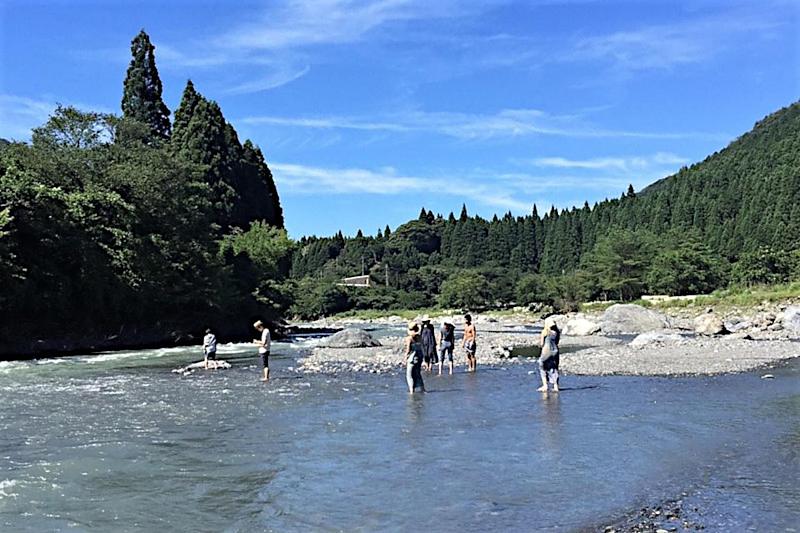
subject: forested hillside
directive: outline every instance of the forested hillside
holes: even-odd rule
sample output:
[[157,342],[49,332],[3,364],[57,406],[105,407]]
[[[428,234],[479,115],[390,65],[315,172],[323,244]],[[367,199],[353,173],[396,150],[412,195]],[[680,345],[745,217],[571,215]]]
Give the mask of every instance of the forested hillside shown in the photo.
[[276,285],[288,272],[291,244],[286,236],[276,187],[261,150],[249,141],[241,142],[216,103],[201,96],[189,81],[171,124],[155,62],[154,47],[143,31],[131,42],[132,57],[123,86],[122,117],[59,107],[46,124],[34,130],[31,142],[3,144],[0,148],[0,330],[0,354],[31,353],[91,347],[160,344],[199,334],[209,324],[225,336],[245,336],[252,317],[279,318],[289,301]]
[[[510,214],[488,220],[468,215],[465,206],[459,216],[441,217],[423,209],[418,218],[392,231],[388,227],[373,236],[304,238],[293,257],[292,277],[302,286],[294,311],[305,316],[354,308],[424,307],[438,304],[466,307],[540,301],[568,308],[583,300],[601,298],[631,300],[646,292],[674,294],[702,293],[730,284],[774,283],[797,275],[800,240],[800,102],[768,116],[723,150],[636,193],[631,187],[619,198],[567,210],[552,209],[541,217],[534,206],[530,216],[515,217]],[[362,273],[362,264],[378,284],[384,284],[388,269],[389,287],[349,292],[331,285],[331,278]]]

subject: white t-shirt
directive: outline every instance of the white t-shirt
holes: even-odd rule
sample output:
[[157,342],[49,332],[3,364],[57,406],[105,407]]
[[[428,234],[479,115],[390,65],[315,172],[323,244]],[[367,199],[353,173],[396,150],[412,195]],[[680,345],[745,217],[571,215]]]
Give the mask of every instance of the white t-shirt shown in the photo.
[[204,336],[204,348],[206,353],[216,352],[217,348],[217,341],[215,336],[211,333]]
[[264,328],[262,332],[261,339],[262,344],[263,342],[263,347],[259,347],[259,353],[262,354],[266,353],[270,351],[271,339],[270,333],[268,329]]

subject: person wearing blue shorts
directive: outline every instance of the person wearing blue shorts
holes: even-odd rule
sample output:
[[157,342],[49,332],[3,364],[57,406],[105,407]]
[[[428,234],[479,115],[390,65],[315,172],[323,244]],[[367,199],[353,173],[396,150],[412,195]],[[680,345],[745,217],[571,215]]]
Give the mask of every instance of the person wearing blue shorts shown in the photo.
[[440,332],[440,355],[438,363],[438,375],[442,375],[442,367],[446,357],[449,364],[449,372],[452,376],[454,368],[454,362],[453,358],[455,339],[455,325],[445,322],[442,325]]

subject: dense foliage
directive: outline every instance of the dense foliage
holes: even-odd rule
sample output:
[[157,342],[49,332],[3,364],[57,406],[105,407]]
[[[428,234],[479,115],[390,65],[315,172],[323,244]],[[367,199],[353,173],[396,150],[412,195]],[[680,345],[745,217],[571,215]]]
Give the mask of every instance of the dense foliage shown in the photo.
[[[388,285],[379,290],[348,290],[349,301],[337,307],[362,308],[365,299],[374,297],[377,308],[427,307],[437,304],[459,307],[479,307],[483,305],[546,303],[562,308],[574,308],[578,302],[594,299],[632,300],[647,292],[674,295],[704,293],[731,283],[747,285],[783,282],[797,277],[800,259],[800,102],[764,118],[754,129],[707,159],[636,193],[631,186],[620,198],[562,211],[553,208],[542,217],[535,208],[525,217],[504,216],[490,220],[469,216],[464,206],[458,218],[452,213],[446,218],[423,209],[420,216],[391,232],[388,227],[374,236],[303,238],[293,259],[292,276],[307,285],[329,285],[339,277],[369,272],[376,284]],[[295,308],[307,315],[314,311]]]
[[69,107],[58,107],[47,123],[33,132],[31,143],[4,143],[0,150],[0,315],[4,352],[31,350],[14,342],[33,338],[64,339],[62,346],[79,346],[117,335],[121,344],[156,342],[200,332],[207,323],[225,335],[244,335],[253,316],[277,320],[291,304],[282,281],[288,274],[293,243],[287,239],[275,184],[260,150],[247,140],[243,146],[215,103],[204,99],[188,84],[173,127],[168,122],[169,111],[161,100],[161,87],[149,38],[142,32],[132,41],[132,59],[124,85],[123,117],[85,112]]
[[[283,229],[283,215],[273,177],[260,149],[248,140],[243,143],[216,103],[203,97],[189,80],[171,124],[149,37],[142,31],[131,43],[132,59],[124,82],[121,117],[59,106],[46,124],[34,131],[30,143],[0,142],[0,334],[4,353],[37,351],[26,339],[67,339],[61,346],[83,347],[93,339],[119,338],[118,345],[167,341],[214,325],[223,338],[247,336],[249,322],[257,316],[275,321],[288,312],[307,319],[348,310],[442,307],[478,308],[519,304],[548,304],[561,309],[574,309],[579,302],[594,299],[633,300],[646,292],[672,294],[702,293],[731,284],[749,286],[797,280],[800,268],[800,103],[769,116],[725,149],[637,193],[631,187],[621,197],[578,208],[514,217],[510,213],[487,220],[466,211],[444,217],[423,208],[418,218],[391,230],[388,226],[373,236],[305,237],[293,243]],[[341,287],[341,277],[367,273],[374,283],[370,289]]]

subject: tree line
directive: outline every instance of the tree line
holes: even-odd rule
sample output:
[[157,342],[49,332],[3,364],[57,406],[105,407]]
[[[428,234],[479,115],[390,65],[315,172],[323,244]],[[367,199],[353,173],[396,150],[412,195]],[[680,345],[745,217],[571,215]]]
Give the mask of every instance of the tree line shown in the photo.
[[0,151],[0,337],[9,340],[3,351],[37,352],[30,339],[60,339],[59,347],[84,347],[89,343],[117,345],[159,343],[197,332],[209,324],[230,335],[244,335],[251,317],[279,320],[288,304],[276,286],[288,273],[292,245],[283,229],[283,215],[273,177],[260,149],[248,140],[242,143],[216,103],[204,97],[188,81],[173,121],[162,97],[162,85],[155,63],[154,47],[143,30],[131,41],[132,56],[124,82],[120,116],[83,111],[59,105],[45,125],[33,130],[31,142],[3,142]]

